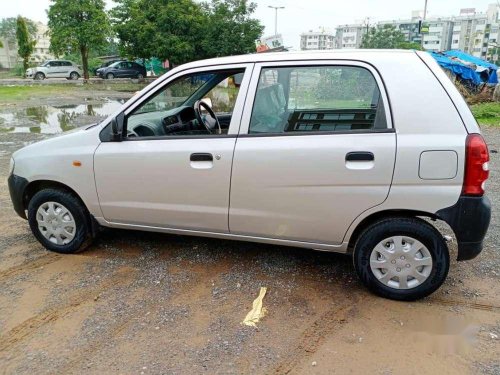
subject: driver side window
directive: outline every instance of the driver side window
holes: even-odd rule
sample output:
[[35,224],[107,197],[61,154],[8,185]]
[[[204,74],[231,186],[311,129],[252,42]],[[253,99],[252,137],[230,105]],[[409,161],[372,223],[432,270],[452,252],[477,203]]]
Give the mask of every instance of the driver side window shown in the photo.
[[191,136],[222,135],[227,133],[245,69],[234,69],[194,73],[183,76],[169,83],[161,90],[145,101],[126,118],[126,134],[128,139],[141,138],[153,138],[173,136]]

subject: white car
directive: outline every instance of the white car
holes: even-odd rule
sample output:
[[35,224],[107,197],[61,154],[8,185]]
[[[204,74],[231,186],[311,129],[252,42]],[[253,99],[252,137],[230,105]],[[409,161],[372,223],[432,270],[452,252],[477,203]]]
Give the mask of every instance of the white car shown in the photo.
[[45,62],[41,65],[37,67],[26,69],[26,78],[32,78],[36,80],[42,80],[48,78],[64,78],[72,80],[77,80],[83,75],[82,70],[79,66],[74,63],[70,61],[64,60],[50,60]]
[[20,216],[27,219],[36,238],[49,250],[72,254],[88,245],[100,226],[260,242],[351,254],[360,280],[378,295],[399,300],[414,300],[428,295],[437,289],[447,277],[450,260],[447,244],[438,230],[425,218],[446,221],[454,231],[458,245],[458,261],[478,256],[490,221],[490,203],[484,192],[488,172],[489,153],[473,115],[453,84],[428,53],[411,51],[356,51],[256,54],[199,61],[177,67],[142,90],[102,123],[25,147],[12,156],[9,186],[14,208]]

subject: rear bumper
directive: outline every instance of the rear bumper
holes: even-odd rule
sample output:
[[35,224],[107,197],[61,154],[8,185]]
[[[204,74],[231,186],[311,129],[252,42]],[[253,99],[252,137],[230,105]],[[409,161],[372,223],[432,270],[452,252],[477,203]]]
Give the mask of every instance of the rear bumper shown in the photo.
[[23,195],[27,185],[29,181],[22,177],[17,176],[13,174],[8,177],[8,183],[10,196],[13,204],[14,209],[19,216],[25,219],[27,219],[23,202]]
[[486,196],[478,197],[461,196],[456,204],[450,207],[440,210],[436,213],[437,217],[448,223],[453,230],[457,239],[458,245],[458,261],[473,259],[482,251],[483,241],[489,226],[491,214],[491,205],[490,201]]

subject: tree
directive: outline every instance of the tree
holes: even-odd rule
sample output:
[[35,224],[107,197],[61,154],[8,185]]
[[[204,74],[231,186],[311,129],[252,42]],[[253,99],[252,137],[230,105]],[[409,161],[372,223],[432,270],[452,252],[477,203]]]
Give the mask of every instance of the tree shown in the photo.
[[226,56],[230,55],[250,53],[255,51],[255,41],[261,37],[264,28],[257,19],[251,18],[256,8],[256,4],[247,0],[212,0],[212,2],[203,4],[205,10],[208,16],[208,21],[204,28],[202,47],[207,57]]
[[392,25],[381,25],[383,26],[374,27],[370,28],[368,32],[364,34],[362,39],[361,48],[382,49],[393,49],[400,48],[406,43],[404,34],[398,29],[397,29]]
[[175,65],[202,58],[247,53],[255,50],[255,40],[259,38],[262,32],[263,28],[259,21],[250,17],[255,10],[256,5],[248,0],[213,0],[209,3],[198,4],[192,0],[116,0],[117,5],[111,12],[114,29],[120,41],[120,50],[122,54],[137,58],[144,58],[157,57],[161,59],[167,59]]
[[112,13],[115,30],[120,40],[121,50],[131,57],[148,58],[153,56],[162,59],[168,59],[174,64],[179,64],[196,59],[201,51],[201,41],[203,37],[203,26],[207,20],[200,5],[191,0],[119,0],[117,6]]
[[[15,43],[17,38],[16,33],[17,35],[17,18],[13,17],[8,17],[10,18],[5,18],[0,21],[0,36],[6,39],[11,44]],[[24,18],[28,32],[31,38],[34,39],[36,35],[37,29],[36,23],[28,18]]]
[[141,58],[145,59],[151,57],[153,47],[151,37],[154,32],[154,27],[143,12],[141,8],[143,1],[137,0],[115,0],[116,5],[110,12],[113,28],[119,40],[119,48],[120,54],[133,58]]
[[105,6],[104,0],[51,0],[52,3],[48,11],[48,22],[51,45],[50,49],[57,55],[68,53],[76,50],[80,53],[85,80],[89,78],[88,60],[90,50],[99,48],[106,44],[107,40],[111,33],[110,22],[104,8]]
[[24,75],[29,66],[29,59],[34,50],[36,42],[31,36],[28,30],[27,24],[26,20],[22,17],[18,15],[17,22],[17,26],[16,33],[18,49],[18,54],[23,60]]

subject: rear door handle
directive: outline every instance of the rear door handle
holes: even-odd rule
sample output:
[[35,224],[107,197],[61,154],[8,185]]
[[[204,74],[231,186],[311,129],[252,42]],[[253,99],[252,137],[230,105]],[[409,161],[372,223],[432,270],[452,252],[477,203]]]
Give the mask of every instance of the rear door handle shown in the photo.
[[190,161],[196,162],[203,161],[213,161],[213,155],[209,153],[194,153],[190,155]]
[[357,152],[350,152],[346,154],[345,160],[347,161],[351,161],[355,162],[357,161],[361,162],[366,161],[374,161],[374,154],[371,152],[359,151],[355,151]]

